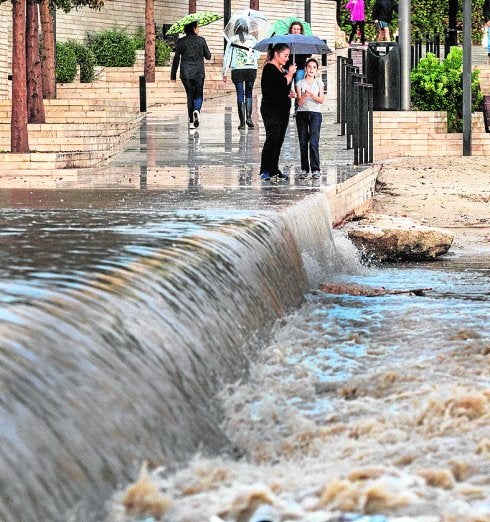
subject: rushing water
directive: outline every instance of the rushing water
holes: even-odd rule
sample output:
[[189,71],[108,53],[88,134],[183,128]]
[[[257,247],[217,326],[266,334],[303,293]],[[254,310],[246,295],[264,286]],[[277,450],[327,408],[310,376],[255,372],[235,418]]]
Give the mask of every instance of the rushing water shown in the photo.
[[[328,216],[324,196],[295,204],[286,212],[235,210],[165,210],[156,205],[149,208],[98,208],[98,199],[77,209],[63,197],[40,193],[29,196],[41,208],[4,210],[2,216],[0,283],[1,350],[0,377],[2,392],[0,403],[0,519],[6,522],[24,520],[64,520],[66,511],[80,513],[79,520],[100,520],[104,502],[116,488],[131,479],[144,458],[169,464],[181,462],[199,449],[205,453],[233,452],[233,447],[220,427],[220,410],[213,397],[221,386],[244,375],[257,344],[256,339],[266,337],[274,321],[302,301],[308,282],[301,254],[323,265],[327,259]],[[315,226],[309,225],[308,216],[314,216]]]
[[[408,295],[360,296],[327,294],[317,290],[307,294],[305,304],[276,323],[271,341],[260,345],[260,358],[251,368],[250,378],[225,388],[220,395],[227,413],[222,427],[243,458],[237,459],[196,457],[190,465],[170,474],[166,469],[154,471],[153,482],[171,504],[164,521],[234,521],[265,520],[274,522],[294,520],[321,522],[354,520],[364,514],[363,521],[480,522],[490,521],[490,361],[490,262],[488,255],[469,258],[451,256],[433,263],[364,268],[357,264],[350,244],[337,237],[337,255],[342,261],[319,275],[324,281],[396,289],[430,288],[424,296]],[[116,498],[111,520],[125,520],[122,495]],[[268,505],[266,517],[253,516]]]
[[[461,513],[484,511],[488,494],[488,403],[489,283],[488,259],[377,269],[365,269],[357,263],[352,246],[340,237],[333,246],[325,197],[321,193],[285,206],[283,193],[278,210],[167,210],[156,203],[136,209],[93,202],[76,207],[61,199],[55,207],[41,198],[37,209],[4,210],[0,247],[1,386],[0,413],[0,520],[5,521],[104,520],[107,500],[133,480],[145,459],[159,467],[152,478],[173,501],[165,520],[205,522],[218,513],[226,520],[248,521],[249,507],[237,514],[236,501],[247,487],[260,489],[253,499],[270,501],[283,520],[329,520],[309,517],[335,509],[354,512],[393,511],[435,514],[451,499]],[[393,288],[433,287],[426,297],[404,296],[361,297],[328,295],[314,290],[321,281],[355,282]],[[432,468],[441,469],[451,488],[424,486],[421,473]],[[364,492],[352,477],[368,465],[367,481],[382,481],[377,495]],[[126,520],[120,496],[114,496],[108,519]],[[185,464],[198,451],[200,456]]]

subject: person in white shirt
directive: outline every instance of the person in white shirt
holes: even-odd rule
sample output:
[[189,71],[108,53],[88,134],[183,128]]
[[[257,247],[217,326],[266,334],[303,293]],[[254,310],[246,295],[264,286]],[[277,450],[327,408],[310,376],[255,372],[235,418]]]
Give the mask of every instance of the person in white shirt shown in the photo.
[[235,24],[234,30],[235,34],[229,40],[226,47],[223,62],[223,81],[226,82],[228,70],[231,69],[231,78],[236,90],[237,100],[237,105],[240,123],[238,129],[245,129],[245,121],[248,127],[253,128],[252,115],[252,93],[255,80],[257,75],[258,61],[261,53],[252,49],[257,42],[256,38],[248,32],[248,25],[246,20],[240,19]]
[[296,116],[296,123],[301,155],[301,170],[300,179],[304,179],[308,177],[311,169],[312,179],[319,179],[321,175],[320,169],[319,140],[322,121],[321,106],[324,101],[324,82],[316,77],[319,68],[318,61],[314,58],[309,58],[306,62],[305,68],[306,74],[304,79],[299,81],[296,86],[296,92],[298,103],[298,108]]

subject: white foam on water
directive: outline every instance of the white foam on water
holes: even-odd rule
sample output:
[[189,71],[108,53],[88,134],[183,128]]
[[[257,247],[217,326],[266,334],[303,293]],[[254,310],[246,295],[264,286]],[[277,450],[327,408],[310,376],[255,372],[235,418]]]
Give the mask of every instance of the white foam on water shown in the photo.
[[[226,412],[223,428],[242,458],[207,458],[197,455],[188,465],[176,471],[156,470],[151,480],[172,501],[162,520],[180,522],[216,520],[248,522],[262,504],[272,505],[280,521],[339,521],[341,513],[382,514],[391,522],[483,522],[490,520],[490,383],[489,374],[490,330],[488,325],[490,281],[476,267],[422,266],[369,270],[343,261],[322,272],[317,257],[303,254],[311,283],[323,278],[395,288],[400,285],[435,286],[434,292],[425,298],[412,296],[376,296],[328,295],[316,290],[307,295],[304,306],[275,323],[273,341],[260,349],[260,356],[251,369],[249,379],[226,387],[218,397]],[[127,521],[122,491],[114,500],[111,521]],[[350,246],[335,234],[337,259],[350,258]],[[479,281],[479,296],[475,290],[475,281]]]

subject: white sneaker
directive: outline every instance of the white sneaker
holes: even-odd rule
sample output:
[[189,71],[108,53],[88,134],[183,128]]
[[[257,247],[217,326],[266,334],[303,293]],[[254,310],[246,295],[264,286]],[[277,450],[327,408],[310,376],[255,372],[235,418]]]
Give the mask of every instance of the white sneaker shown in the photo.
[[308,178],[308,174],[310,173],[306,172],[308,171],[302,170],[299,176],[299,179],[304,179]]
[[200,114],[198,110],[194,110],[193,113],[193,119],[194,127],[197,128],[199,127],[200,119],[199,121],[200,115]]
[[312,178],[315,179],[319,179],[321,178],[321,174],[320,171],[314,171],[312,174]]
[[195,126],[193,122],[190,122],[189,125],[189,129],[195,129]]

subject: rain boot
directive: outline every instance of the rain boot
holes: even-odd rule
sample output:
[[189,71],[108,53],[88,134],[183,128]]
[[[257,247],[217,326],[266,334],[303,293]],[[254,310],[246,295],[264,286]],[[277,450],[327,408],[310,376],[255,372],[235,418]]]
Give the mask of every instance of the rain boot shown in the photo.
[[239,130],[245,129],[245,102],[237,102],[237,104],[239,119],[240,123],[238,127]]
[[252,98],[247,98],[246,101],[246,123],[249,127],[253,129],[254,125],[251,118],[252,118],[252,102],[253,102]]

